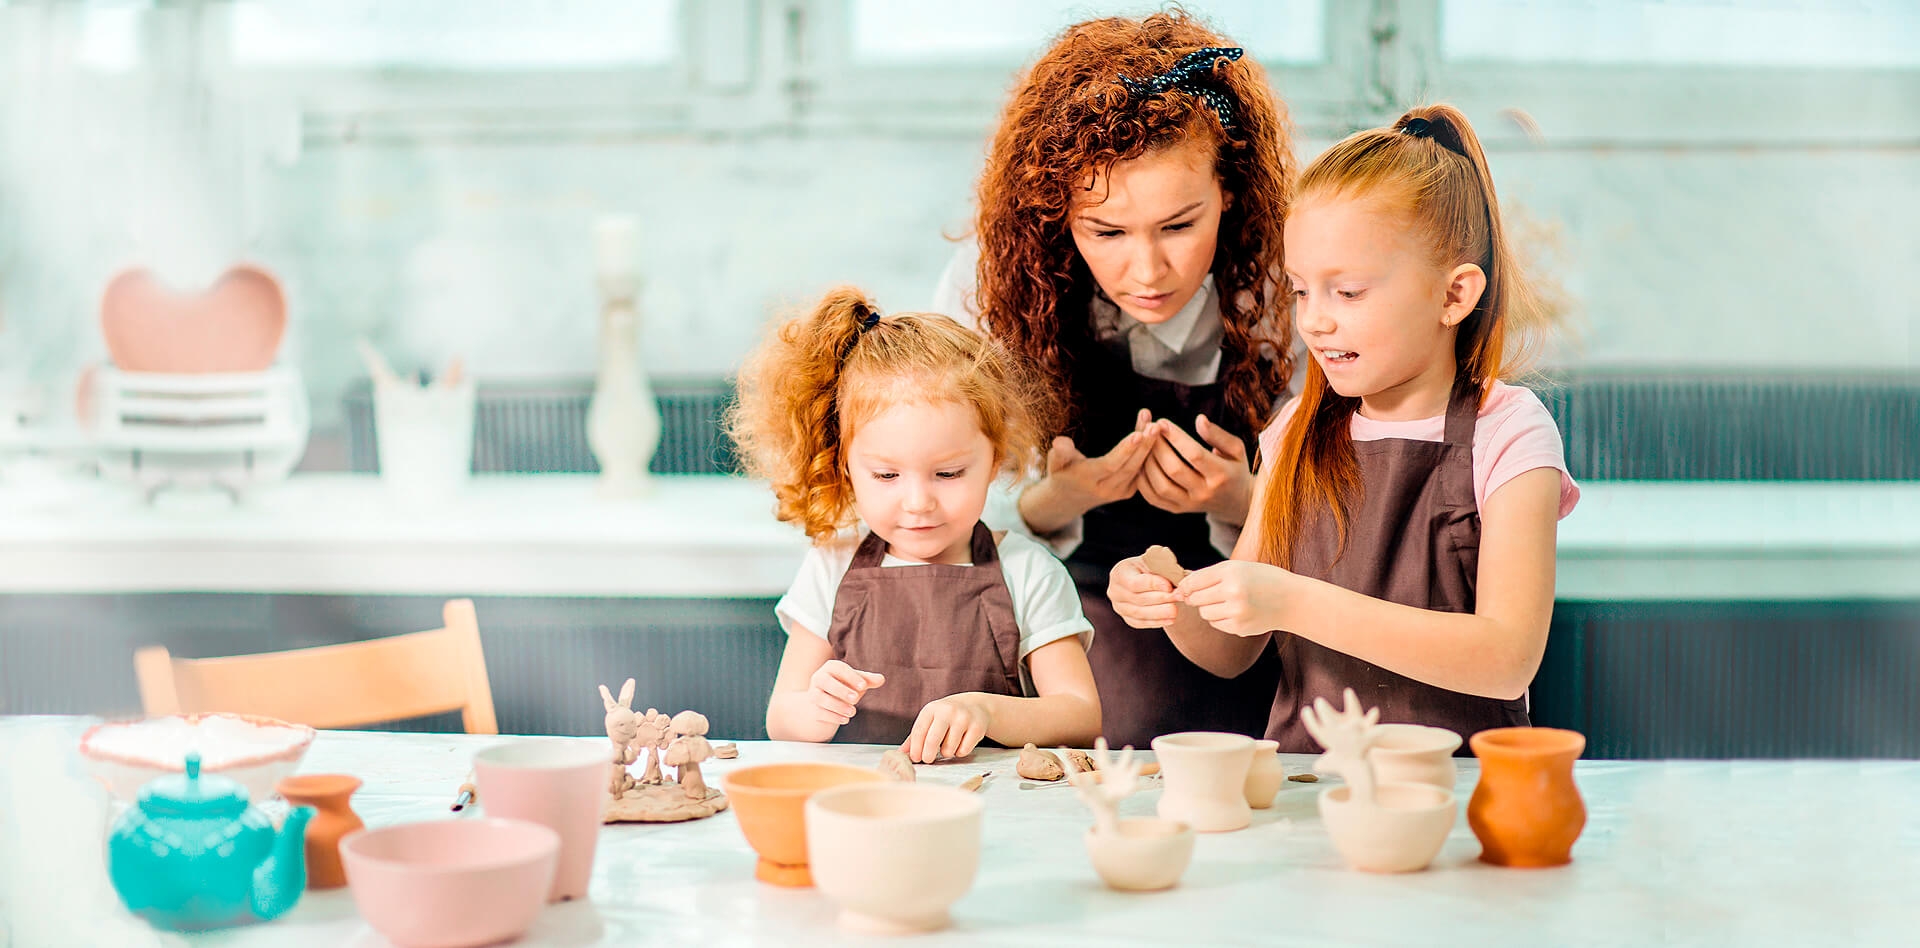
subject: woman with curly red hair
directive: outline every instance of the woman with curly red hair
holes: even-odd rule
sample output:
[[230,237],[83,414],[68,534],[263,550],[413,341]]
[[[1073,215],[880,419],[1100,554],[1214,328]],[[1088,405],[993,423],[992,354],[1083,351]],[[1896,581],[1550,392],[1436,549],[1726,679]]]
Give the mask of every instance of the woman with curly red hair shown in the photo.
[[1050,446],[1044,476],[1004,493],[989,518],[1046,540],[1066,562],[1097,632],[1090,651],[1109,741],[1142,745],[1160,733],[1199,729],[1260,733],[1279,678],[1271,654],[1240,677],[1223,681],[1190,662],[1164,637],[1130,629],[1113,611],[1106,594],[1110,568],[1154,544],[1166,544],[1189,569],[1218,562],[1231,552],[1251,502],[1250,437],[1264,426],[1288,386],[1290,335],[1280,287],[1283,218],[1294,169],[1287,118],[1259,66],[1223,37],[1180,11],[1139,18],[1105,18],[1069,26],[1024,74],[995,132],[979,187],[974,239],[955,256],[936,291],[934,309],[977,323],[1040,370],[1064,408],[1065,433]]

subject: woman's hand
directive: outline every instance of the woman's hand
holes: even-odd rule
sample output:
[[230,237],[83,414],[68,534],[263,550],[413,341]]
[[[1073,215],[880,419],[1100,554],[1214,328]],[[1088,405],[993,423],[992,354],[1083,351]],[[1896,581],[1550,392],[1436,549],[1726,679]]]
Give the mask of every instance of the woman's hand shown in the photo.
[[1247,520],[1253,482],[1244,441],[1212,423],[1203,415],[1198,417],[1196,429],[1204,444],[1167,419],[1153,420],[1143,432],[1151,438],[1151,451],[1141,469],[1138,484],[1139,493],[1152,505],[1174,513],[1205,512],[1224,522],[1238,526]]
[[1112,568],[1107,593],[1113,609],[1129,626],[1140,629],[1161,629],[1171,625],[1177,617],[1179,600],[1175,597],[1173,584],[1163,577],[1150,571],[1140,556],[1123,559]]
[[917,763],[932,763],[943,758],[961,757],[970,754],[985,736],[992,723],[991,696],[982,693],[971,692],[952,695],[930,702],[923,707],[908,738],[900,748]]
[[856,707],[866,692],[884,684],[884,676],[878,673],[858,670],[835,658],[826,662],[810,676],[807,699],[816,712],[816,720],[820,723],[838,726],[848,723],[856,712]]
[[1083,455],[1068,437],[1056,437],[1047,453],[1047,476],[1028,488],[1019,498],[1021,518],[1038,534],[1055,533],[1091,509],[1132,496],[1139,473],[1148,456],[1152,439],[1148,434],[1137,431],[1126,436],[1107,454],[1090,458]]
[[1192,572],[1174,589],[1174,596],[1197,610],[1202,619],[1220,631],[1243,637],[1259,636],[1288,626],[1285,613],[1296,584],[1302,582],[1301,577],[1277,566],[1243,560],[1227,560]]

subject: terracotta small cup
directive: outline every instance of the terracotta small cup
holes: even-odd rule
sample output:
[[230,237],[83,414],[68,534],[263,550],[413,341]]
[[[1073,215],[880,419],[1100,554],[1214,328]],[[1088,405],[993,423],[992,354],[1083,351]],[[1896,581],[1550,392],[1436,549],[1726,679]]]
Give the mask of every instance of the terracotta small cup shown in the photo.
[[1576,731],[1550,728],[1521,727],[1486,730],[1473,735],[1470,744],[1481,763],[1480,777],[1467,808],[1468,822],[1484,847],[1480,859],[1495,865],[1532,868],[1564,865],[1571,860],[1571,848],[1586,823],[1586,809],[1573,779],[1573,764],[1584,749],[1585,737]]
[[339,850],[342,837],[364,826],[349,804],[350,796],[363,784],[359,778],[348,775],[317,774],[287,777],[277,782],[276,791],[291,804],[313,807],[316,812],[306,825],[305,842],[308,888],[313,890],[337,888],[347,884]]
[[807,840],[804,803],[817,791],[840,784],[874,782],[887,779],[875,770],[828,763],[777,763],[743,768],[723,775],[722,786],[735,811],[741,830],[759,856],[754,877],[775,885],[801,887],[814,885],[807,861]]
[[552,829],[560,838],[558,867],[553,877],[550,902],[586,897],[589,888],[603,809],[609,797],[606,790],[608,758],[605,742],[548,740],[503,743],[475,753],[473,765],[480,804],[488,816],[529,821]]
[[1452,793],[1457,779],[1457,770],[1453,755],[1462,742],[1460,734],[1447,729],[1417,724],[1395,723],[1378,726],[1379,734],[1366,752],[1374,767],[1376,781],[1380,783],[1401,782],[1425,783]]

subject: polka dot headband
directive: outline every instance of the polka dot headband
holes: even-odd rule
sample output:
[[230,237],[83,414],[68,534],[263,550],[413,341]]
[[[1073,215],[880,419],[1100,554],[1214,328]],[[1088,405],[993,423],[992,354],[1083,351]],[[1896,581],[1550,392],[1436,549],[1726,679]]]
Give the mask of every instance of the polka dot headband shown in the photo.
[[1243,48],[1208,48],[1198,50],[1182,58],[1168,71],[1145,81],[1123,76],[1117,78],[1132,95],[1141,96],[1163,93],[1173,88],[1198,96],[1216,113],[1224,129],[1234,128],[1234,106],[1232,100],[1213,78],[1213,71],[1220,60],[1235,61],[1244,56]]

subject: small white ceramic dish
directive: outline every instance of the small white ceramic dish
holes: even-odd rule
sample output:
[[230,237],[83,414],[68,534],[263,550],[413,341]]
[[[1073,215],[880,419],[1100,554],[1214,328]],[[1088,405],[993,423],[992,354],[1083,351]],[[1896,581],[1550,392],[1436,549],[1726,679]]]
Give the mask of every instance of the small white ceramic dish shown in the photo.
[[250,800],[257,802],[272,796],[277,781],[294,773],[316,734],[313,728],[262,716],[212,712],[162,716],[132,721],[102,723],[87,730],[78,747],[90,770],[118,800],[133,802],[145,784],[162,775],[182,772],[187,752],[196,751],[202,756],[201,773],[216,773],[237,781],[247,790]]

